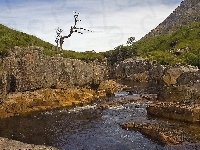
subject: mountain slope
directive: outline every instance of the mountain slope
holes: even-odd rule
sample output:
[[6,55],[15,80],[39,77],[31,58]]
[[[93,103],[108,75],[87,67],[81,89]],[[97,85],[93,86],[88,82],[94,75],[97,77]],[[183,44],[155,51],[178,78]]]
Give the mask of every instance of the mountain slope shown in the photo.
[[108,59],[108,62],[112,65],[118,61],[122,61],[127,58],[138,56],[149,59],[153,60],[157,60],[158,63],[162,64],[166,64],[173,65],[179,63],[184,64],[188,64],[198,66],[200,69],[200,0],[184,0],[176,10],[172,13],[160,24],[143,38],[129,46],[125,46],[121,45],[117,47],[113,51],[109,51],[105,53]]
[[179,63],[195,65],[200,67],[200,22],[194,22],[190,24],[185,26],[184,26],[177,30],[171,33],[159,35],[158,36],[146,38],[145,40],[141,40],[135,43],[134,47],[136,47],[137,53],[139,55],[143,57],[145,57],[156,60],[161,63],[164,64],[172,64]]
[[185,0],[181,2],[180,6],[173,11],[167,18],[154,29],[142,38],[143,39],[145,39],[150,37],[154,37],[158,35],[169,33],[178,29],[182,26],[187,25],[193,22],[200,22],[200,0]]
[[200,67],[200,22],[194,22],[190,24],[185,26],[184,26],[177,30],[171,33],[159,35],[154,37],[150,37],[136,42],[133,45],[129,46],[122,46],[122,45],[115,48],[115,50],[106,52],[106,55],[110,64],[113,64],[118,61],[122,61],[127,58],[138,56],[145,58],[147,58],[153,60],[157,60],[158,63],[163,64],[167,64],[172,65],[177,63],[188,64],[198,66]]

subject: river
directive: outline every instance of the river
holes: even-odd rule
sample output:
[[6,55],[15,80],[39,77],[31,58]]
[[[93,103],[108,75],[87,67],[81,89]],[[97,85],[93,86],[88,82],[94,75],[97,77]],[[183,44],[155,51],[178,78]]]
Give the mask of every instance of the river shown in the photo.
[[19,141],[32,144],[42,144],[56,147],[62,150],[152,150],[157,149],[161,150],[180,149],[182,150],[187,149],[193,149],[190,145],[178,146],[173,147],[167,146],[162,145],[157,142],[150,139],[143,135],[139,132],[133,131],[129,131],[125,130],[120,127],[120,123],[132,121],[148,121],[149,119],[146,114],[146,106],[152,102],[139,103],[135,102],[128,103],[118,106],[110,107],[107,109],[96,109],[97,105],[106,101],[118,101],[121,99],[129,99],[138,97],[142,94],[146,94],[151,93],[155,94],[157,90],[155,84],[145,84],[125,83],[132,87],[132,95],[123,95],[123,90],[121,95],[112,96],[102,100],[94,104],[82,107],[70,108],[64,108],[53,110],[41,112],[34,113],[30,115],[13,117],[0,120],[0,136]]

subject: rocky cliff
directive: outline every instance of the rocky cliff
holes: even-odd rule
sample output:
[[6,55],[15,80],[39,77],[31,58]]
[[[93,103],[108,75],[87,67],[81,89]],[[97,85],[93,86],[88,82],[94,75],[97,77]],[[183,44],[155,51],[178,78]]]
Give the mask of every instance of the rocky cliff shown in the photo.
[[187,25],[193,22],[199,22],[200,20],[200,15],[199,17],[200,11],[200,1],[198,0],[185,0],[181,2],[180,6],[173,11],[167,18],[154,29],[142,38],[143,39],[150,37],[153,37],[162,34],[168,33],[176,30],[182,26]]
[[1,58],[0,67],[0,91],[1,99],[9,92],[14,92],[33,91],[38,89],[47,88],[52,88],[65,89],[69,87],[78,86],[83,86],[87,85],[98,84],[105,79],[107,71],[106,63],[100,63],[97,61],[95,61],[88,63],[78,60],[65,58],[57,56],[58,57],[53,57],[45,56],[43,52],[43,48],[39,47],[31,47],[25,48],[15,47],[9,51],[7,57]]
[[[199,69],[197,67],[188,65],[186,66],[180,66],[178,65],[174,66],[162,65],[155,63],[157,62],[149,61],[148,59],[138,58],[132,59],[134,58],[130,58],[115,64],[111,69],[110,77],[113,78],[120,79],[124,79],[142,82],[156,82],[163,85],[174,85],[178,82],[178,78],[184,73],[190,73],[197,72]],[[179,78],[179,84],[183,82]]]

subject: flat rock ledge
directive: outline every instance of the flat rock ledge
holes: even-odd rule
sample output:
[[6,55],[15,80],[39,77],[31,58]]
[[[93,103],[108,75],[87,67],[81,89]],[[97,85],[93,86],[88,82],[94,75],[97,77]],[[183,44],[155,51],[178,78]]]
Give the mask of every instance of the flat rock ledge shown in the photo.
[[[189,136],[185,136],[184,130],[180,130],[174,126],[168,127],[164,124],[160,123],[145,123],[132,122],[128,123],[125,123],[120,125],[123,129],[130,130],[139,131],[139,132],[156,141],[159,143],[170,146],[183,144],[183,143],[188,140],[184,138],[188,137]],[[199,142],[194,140],[191,142]]]
[[79,88],[57,89],[51,89],[49,88],[45,89],[41,89],[33,91],[20,92],[14,93],[9,93],[6,97],[2,103],[0,103],[0,119],[14,116],[23,115],[38,111],[44,111],[46,110],[60,108],[65,107],[69,107],[82,106],[93,103],[95,101],[106,96],[107,94],[111,94],[119,89],[120,87],[116,85],[116,82],[112,80],[106,80],[101,83],[99,88],[98,90],[94,90],[89,88]]
[[0,149],[3,150],[57,150],[59,149],[49,146],[38,145],[28,144],[21,142],[13,140],[12,140],[5,138],[0,137]]
[[69,89],[65,90],[57,89],[41,89],[36,91],[30,92],[31,91],[8,94],[6,99],[5,100],[0,106],[0,118],[4,118],[23,114],[27,114],[38,111],[42,111],[61,107],[65,107],[78,106],[88,104],[97,99],[96,92],[93,90],[92,90],[84,88],[80,89]]
[[200,120],[200,105],[198,104],[189,104],[191,105],[186,104],[182,104],[177,102],[178,103],[168,102],[157,102],[159,103],[154,103],[150,105],[146,108],[147,110],[147,114],[150,115],[158,117],[166,118],[176,120],[190,122],[199,122]]

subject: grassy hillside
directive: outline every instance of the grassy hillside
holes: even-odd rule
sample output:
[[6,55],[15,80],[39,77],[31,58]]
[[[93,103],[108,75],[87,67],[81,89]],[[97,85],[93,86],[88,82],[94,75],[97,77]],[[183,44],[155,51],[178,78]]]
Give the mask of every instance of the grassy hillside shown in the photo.
[[[176,63],[187,64],[195,65],[200,67],[200,22],[196,22],[189,25],[181,27],[181,28],[176,31],[171,33],[145,39],[135,42],[133,45],[129,46],[121,46],[117,47],[114,51],[107,52],[106,55],[110,57],[109,61],[114,64],[114,61],[121,60],[131,57],[137,56],[141,56],[145,58],[148,58],[152,60],[156,60],[161,64],[168,64],[172,65]],[[119,57],[122,53],[123,51],[123,56]]]
[[137,49],[137,54],[140,56],[146,57],[152,59],[154,59],[163,64],[168,64],[181,63],[185,64],[185,63],[193,65],[200,65],[200,22],[198,23],[197,24],[196,22],[189,25],[182,27],[176,31],[171,33],[162,35],[144,40],[138,41],[140,42],[135,43],[135,45]]
[[[6,56],[7,52],[7,50],[14,47],[14,46],[25,47],[34,45],[35,46],[40,46],[44,48],[44,53],[49,56],[53,56],[59,53],[58,51],[54,50],[52,50],[53,45],[40,39],[35,36],[31,35],[21,32],[11,29],[1,24],[0,25],[0,56]],[[68,58],[79,59],[88,62],[97,59],[101,61],[104,57],[103,53],[85,52],[79,52],[64,50],[62,56],[66,58]]]
[[28,34],[11,29],[1,24],[0,25],[0,55],[6,55],[7,49],[11,48],[15,46],[25,47],[35,45],[44,47],[44,49],[51,49],[51,48],[53,45],[38,38],[32,35],[28,35]]

